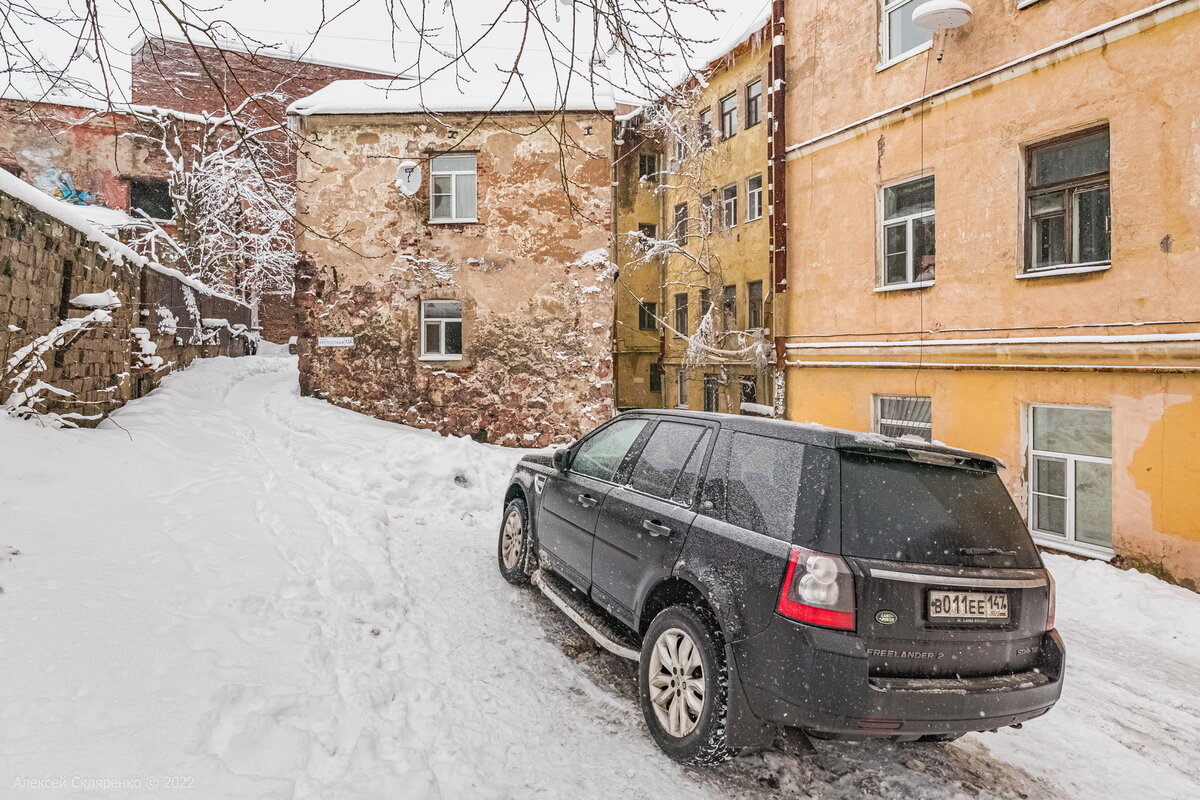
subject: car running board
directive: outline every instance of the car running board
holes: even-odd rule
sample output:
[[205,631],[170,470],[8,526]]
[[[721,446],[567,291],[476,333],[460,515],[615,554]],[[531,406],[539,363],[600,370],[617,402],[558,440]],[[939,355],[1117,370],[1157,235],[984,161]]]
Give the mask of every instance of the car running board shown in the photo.
[[604,649],[618,656],[635,661],[640,659],[639,648],[631,633],[622,632],[617,625],[608,619],[589,600],[563,580],[538,568],[531,577],[531,581],[548,599]]

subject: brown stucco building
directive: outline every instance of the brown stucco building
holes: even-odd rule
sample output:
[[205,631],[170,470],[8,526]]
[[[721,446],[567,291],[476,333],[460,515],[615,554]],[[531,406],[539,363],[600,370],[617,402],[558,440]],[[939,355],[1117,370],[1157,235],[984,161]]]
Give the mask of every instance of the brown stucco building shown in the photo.
[[[304,144],[299,163],[299,247],[309,270],[300,287],[303,390],[338,404],[391,420],[507,445],[534,446],[569,440],[612,415],[612,349],[613,285],[610,260],[612,104],[587,92],[564,98],[530,92],[512,100],[494,93],[478,98],[426,88],[424,102],[381,82],[341,82],[292,106]],[[447,97],[447,104],[431,107],[435,97]]]

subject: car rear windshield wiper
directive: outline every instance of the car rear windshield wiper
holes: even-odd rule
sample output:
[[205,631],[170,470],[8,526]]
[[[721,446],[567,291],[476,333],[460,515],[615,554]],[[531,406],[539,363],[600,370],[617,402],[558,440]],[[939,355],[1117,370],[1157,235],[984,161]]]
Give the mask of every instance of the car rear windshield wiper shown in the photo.
[[1000,548],[990,547],[965,547],[958,550],[958,555],[974,556],[993,555],[1016,556],[1017,552],[1013,550],[1005,550]]

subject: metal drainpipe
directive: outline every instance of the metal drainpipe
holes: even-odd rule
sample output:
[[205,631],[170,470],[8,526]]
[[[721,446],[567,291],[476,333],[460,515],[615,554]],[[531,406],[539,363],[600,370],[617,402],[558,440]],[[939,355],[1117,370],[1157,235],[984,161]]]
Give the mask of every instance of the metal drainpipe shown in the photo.
[[771,29],[772,43],[770,70],[771,82],[768,95],[768,149],[769,211],[771,215],[771,264],[772,272],[771,325],[774,336],[775,357],[774,404],[776,417],[786,417],[785,337],[783,333],[786,314],[785,294],[788,287],[788,261],[787,256],[788,230],[786,208],[786,172],[787,168],[785,55],[786,51],[785,0],[773,0]]

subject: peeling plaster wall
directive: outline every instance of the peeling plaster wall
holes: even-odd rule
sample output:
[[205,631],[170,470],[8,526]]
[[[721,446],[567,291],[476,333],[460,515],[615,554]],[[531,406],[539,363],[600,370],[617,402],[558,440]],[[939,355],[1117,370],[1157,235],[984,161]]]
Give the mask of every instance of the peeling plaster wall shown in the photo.
[[[575,114],[544,127],[531,115],[499,115],[485,121],[455,116],[435,120],[419,115],[309,117],[301,123],[306,145],[299,161],[301,252],[309,267],[296,292],[301,326],[301,389],[338,404],[386,419],[507,445],[540,446],[572,439],[612,415],[612,269],[609,263],[611,119],[601,114]],[[478,224],[429,224],[429,156],[453,147],[478,154]],[[455,298],[463,302],[463,359],[431,362],[420,358],[420,301]],[[408,198],[394,187],[398,164],[408,158],[422,164],[422,190]],[[317,337],[355,336],[352,348],[315,347]],[[579,147],[559,148],[559,140],[577,142]]]

